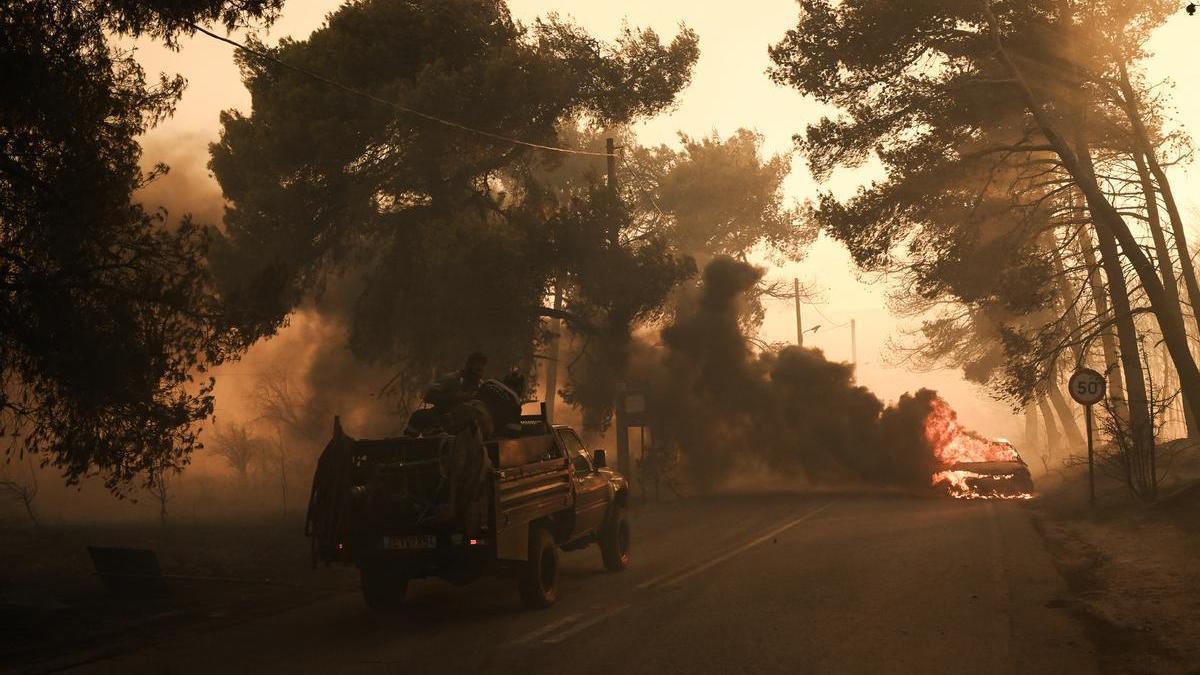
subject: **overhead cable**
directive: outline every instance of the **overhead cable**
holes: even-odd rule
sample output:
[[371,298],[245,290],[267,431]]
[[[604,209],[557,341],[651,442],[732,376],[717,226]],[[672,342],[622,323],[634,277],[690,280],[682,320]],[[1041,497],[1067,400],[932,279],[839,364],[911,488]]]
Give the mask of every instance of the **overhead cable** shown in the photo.
[[236,49],[260,59],[277,65],[353,95],[367,99],[405,113],[439,124],[494,140],[535,149],[566,154],[602,157],[608,157],[607,153],[566,148],[531,142],[475,128],[450,120],[445,119],[387,100],[292,64],[287,63],[268,53],[253,48],[229,38],[210,31],[194,23],[189,23],[192,29],[209,37],[231,45]]

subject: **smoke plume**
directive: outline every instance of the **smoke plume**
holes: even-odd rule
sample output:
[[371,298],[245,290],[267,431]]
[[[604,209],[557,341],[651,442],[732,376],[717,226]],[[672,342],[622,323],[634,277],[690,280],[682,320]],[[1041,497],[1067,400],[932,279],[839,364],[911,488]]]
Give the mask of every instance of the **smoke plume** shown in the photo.
[[706,266],[697,295],[682,304],[674,323],[661,331],[663,349],[644,352],[635,378],[648,392],[651,431],[656,443],[672,443],[680,448],[688,475],[702,488],[715,487],[739,470],[762,466],[777,474],[806,479],[813,483],[864,483],[917,488],[927,485],[938,465],[924,434],[924,422],[937,395],[925,388],[886,407],[872,392],[854,384],[852,366],[827,360],[820,350],[792,347],[755,354],[739,322],[751,291],[763,273],[759,269],[730,257],[717,257]]

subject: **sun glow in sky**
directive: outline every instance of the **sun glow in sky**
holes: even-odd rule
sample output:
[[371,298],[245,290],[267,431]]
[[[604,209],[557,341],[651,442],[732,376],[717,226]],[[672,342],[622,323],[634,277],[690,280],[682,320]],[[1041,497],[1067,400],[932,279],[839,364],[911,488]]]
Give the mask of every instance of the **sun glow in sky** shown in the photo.
[[[797,8],[792,0],[755,0],[750,3],[616,0],[593,1],[509,0],[514,17],[526,22],[552,11],[569,16],[601,38],[615,37],[623,22],[653,28],[669,40],[682,22],[699,33],[701,53],[692,82],[673,111],[638,126],[642,143],[677,145],[679,132],[694,136],[716,132],[726,137],[742,126],[764,134],[766,152],[792,153],[792,135],[820,117],[824,106],[770,82],[765,73],[769,63],[766,49],[795,24]],[[821,328],[804,336],[806,345],[821,348],[831,360],[851,360],[850,319],[856,320],[859,381],[888,401],[922,386],[935,388],[959,411],[965,424],[988,435],[1022,438],[1022,426],[1006,407],[991,400],[985,391],[963,380],[956,371],[912,372],[888,346],[914,324],[897,320],[886,308],[888,279],[859,279],[842,245],[821,238],[800,263],[779,266],[762,257],[769,278],[789,280],[796,276],[817,292],[819,302],[804,307],[804,326]],[[181,202],[172,192],[189,181],[193,188],[183,202],[188,210],[211,222],[220,218],[221,191],[206,174],[207,144],[217,137],[219,111],[230,108],[249,109],[249,97],[240,82],[230,46],[199,35],[172,52],[149,40],[137,42],[138,57],[149,72],[181,73],[190,82],[175,115],[145,137],[146,161],[166,161],[173,173],[145,194],[146,201]],[[1189,89],[1191,64],[1200,18],[1190,19],[1182,11],[1157,33],[1150,47],[1157,53],[1149,64],[1152,80],[1169,78],[1180,84],[1172,92],[1176,124],[1200,116],[1200,92]],[[335,0],[293,0],[264,37],[271,43],[285,36],[303,37],[321,25],[325,15],[340,4]],[[801,201],[829,188],[842,195],[878,174],[871,167],[835,175],[829,184],[817,185],[798,156],[787,184],[788,197]],[[795,341],[795,314],[790,301],[776,301],[768,314],[760,336],[768,341]],[[1174,167],[1176,188],[1189,221],[1196,215],[1191,164]]]

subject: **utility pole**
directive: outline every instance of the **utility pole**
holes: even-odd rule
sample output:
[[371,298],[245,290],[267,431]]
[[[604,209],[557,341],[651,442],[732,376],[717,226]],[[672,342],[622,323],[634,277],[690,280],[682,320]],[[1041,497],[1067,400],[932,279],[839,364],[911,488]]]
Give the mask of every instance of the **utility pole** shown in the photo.
[[798,278],[794,278],[794,293],[796,320],[797,342],[798,346],[803,347],[803,336],[801,307]]
[[549,358],[546,362],[546,389],[545,398],[547,423],[554,424],[554,411],[556,396],[558,362],[560,354],[560,336],[562,329],[562,322],[556,315],[561,311],[562,297],[561,286],[556,279],[554,294],[553,306],[556,316],[550,320],[551,337]]
[[[623,381],[617,387],[614,415],[618,471],[627,476],[631,476],[631,466],[628,433],[628,421],[625,414],[626,387]],[[620,245],[619,222],[617,218],[619,202],[616,168],[616,146],[613,138],[609,136],[606,140],[607,184],[610,205],[608,238],[611,246],[615,249]],[[623,380],[624,373],[619,373]]]
[[615,143],[613,138],[606,138],[607,181],[607,188],[609,193],[611,210],[608,235],[611,244],[614,248],[619,245],[619,225],[616,215],[618,203],[618,191],[616,169]]
[[857,379],[857,357],[856,334],[856,323],[854,319],[851,319],[850,323],[851,331],[852,364],[854,368],[853,375],[854,375],[853,380],[855,383]]

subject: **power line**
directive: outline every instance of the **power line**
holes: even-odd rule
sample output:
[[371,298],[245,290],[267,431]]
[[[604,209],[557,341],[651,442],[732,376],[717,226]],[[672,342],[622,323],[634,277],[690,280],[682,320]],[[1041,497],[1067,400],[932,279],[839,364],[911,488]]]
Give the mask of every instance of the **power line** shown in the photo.
[[191,28],[207,36],[230,45],[246,53],[343,91],[375,102],[405,113],[433,122],[495,140],[535,149],[568,154],[601,157],[608,157],[608,153],[580,150],[535,143],[478,129],[404,106],[341,83],[308,70],[285,62],[268,53],[262,52],[227,37],[216,34],[194,23],[188,23]]
[[822,312],[817,304],[809,304],[818,314],[830,324],[832,328],[839,328],[850,324],[854,320],[850,320],[840,323],[836,323]]

